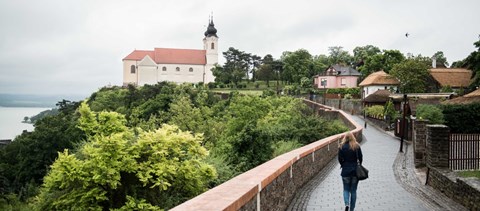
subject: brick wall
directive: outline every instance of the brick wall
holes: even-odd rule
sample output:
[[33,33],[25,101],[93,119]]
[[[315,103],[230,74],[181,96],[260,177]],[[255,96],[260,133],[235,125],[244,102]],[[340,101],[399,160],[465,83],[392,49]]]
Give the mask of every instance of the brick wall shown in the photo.
[[426,167],[425,155],[426,151],[426,144],[427,130],[426,126],[429,122],[426,120],[414,120],[413,123],[413,140],[414,160],[414,164],[416,168]]
[[444,125],[427,125],[426,155],[426,163],[428,167],[443,168],[448,168],[449,166],[448,156],[449,146],[449,133],[450,131],[448,127]]

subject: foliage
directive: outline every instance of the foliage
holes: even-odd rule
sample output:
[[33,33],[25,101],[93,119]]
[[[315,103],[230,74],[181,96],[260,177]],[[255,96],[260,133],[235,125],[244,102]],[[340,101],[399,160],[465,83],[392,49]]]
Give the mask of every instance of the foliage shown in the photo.
[[480,86],[480,37],[479,35],[479,40],[474,43],[475,48],[477,48],[477,50],[473,52],[471,52],[469,56],[462,61],[462,67],[467,68],[473,71],[473,82],[471,83],[469,88],[472,90]]
[[392,122],[399,117],[399,113],[395,110],[392,100],[391,99],[385,104],[384,111],[384,116],[388,118],[391,121],[388,123],[392,123]]
[[81,209],[105,209],[120,208],[120,210],[127,210],[133,207],[141,207],[152,210],[157,210],[154,206],[169,208],[187,198],[192,197],[206,190],[208,181],[216,176],[214,169],[202,160],[208,155],[207,150],[200,145],[202,136],[181,131],[175,126],[165,125],[156,131],[139,131],[136,136],[132,130],[125,126],[125,119],[122,115],[112,112],[104,112],[96,113],[91,111],[85,103],[80,108],[81,113],[80,126],[88,136],[88,141],[73,155],[67,149],[59,155],[45,179],[36,207],[41,210],[59,210],[72,208]]
[[329,57],[328,55],[329,63],[333,65],[333,64],[350,65],[353,59],[353,58],[349,53],[348,51],[343,50],[343,47],[339,46],[333,46],[328,48],[329,52]]
[[364,61],[364,65],[360,67],[359,66],[359,71],[362,73],[363,77],[367,77],[370,74],[377,71],[382,70],[386,72],[388,74],[393,67],[393,66],[401,62],[406,59],[405,58],[404,56],[400,51],[396,50],[382,50],[384,51],[380,54],[375,54],[369,57]]
[[365,45],[367,46],[360,47],[356,47],[353,49],[354,57],[353,55],[354,61],[355,62],[360,63],[364,63],[365,60],[370,57],[381,53],[381,51],[378,47],[371,45]]
[[[442,67],[440,66],[448,67],[449,65],[448,61],[447,60],[447,59],[442,51],[437,51],[432,57],[436,59],[437,68],[438,67]],[[441,65],[438,65],[439,64]]]
[[416,111],[416,117],[420,119],[430,120],[429,121],[429,123],[432,124],[443,124],[444,122],[444,116],[441,109],[438,107],[434,105],[426,104],[421,104],[417,106]]
[[298,50],[293,52],[283,52],[281,59],[284,65],[283,68],[283,72],[282,76],[284,80],[293,83],[300,83],[302,77],[311,78],[315,73],[313,70],[313,63],[312,56],[307,50],[303,49]]
[[443,85],[440,91],[441,92],[453,92],[453,89],[448,85],[444,86]]
[[452,133],[480,133],[480,127],[477,126],[480,125],[480,103],[472,103],[474,104],[458,105],[443,105],[442,108],[445,121],[445,125],[450,127]]
[[364,108],[365,112],[366,115],[371,117],[379,119],[383,119],[385,113],[384,108],[384,106],[378,105],[374,105],[376,106],[372,106]]
[[341,94],[342,96],[349,95],[359,96],[360,94],[360,88],[329,88],[331,89],[327,89],[327,93],[334,94]]
[[65,100],[59,103],[59,114],[42,118],[35,123],[35,130],[32,132],[23,133],[15,138],[12,143],[0,149],[0,196],[13,193],[17,195],[20,200],[24,201],[36,194],[36,187],[41,184],[43,178],[46,174],[48,168],[58,156],[57,151],[62,151],[65,149],[72,149],[85,138],[85,134],[76,127],[78,116],[74,112],[78,104]]
[[59,110],[57,108],[53,108],[53,109],[43,111],[38,114],[33,116],[29,118],[30,122],[31,123],[35,123],[39,120],[45,117],[49,116],[53,116],[59,114]]
[[428,66],[417,59],[407,59],[395,65],[390,72],[391,75],[399,80],[400,84],[398,89],[403,93],[422,93],[426,91],[426,80],[429,75],[428,70]]
[[280,155],[290,151],[298,148],[302,146],[301,144],[296,141],[279,141],[275,143],[274,143],[272,148],[274,149],[272,157],[276,157]]

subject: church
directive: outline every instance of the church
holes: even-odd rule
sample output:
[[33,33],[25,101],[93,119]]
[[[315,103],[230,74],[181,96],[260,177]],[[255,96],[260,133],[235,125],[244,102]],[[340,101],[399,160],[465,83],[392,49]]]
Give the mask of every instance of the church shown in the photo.
[[154,48],[154,50],[135,50],[123,59],[123,86],[130,84],[141,86],[148,84],[156,84],[162,81],[168,81],[178,83],[196,83],[201,82],[205,83],[214,82],[214,77],[211,70],[218,61],[218,40],[217,31],[211,18],[208,25],[203,42],[203,50],[197,49],[183,49],[161,48]]

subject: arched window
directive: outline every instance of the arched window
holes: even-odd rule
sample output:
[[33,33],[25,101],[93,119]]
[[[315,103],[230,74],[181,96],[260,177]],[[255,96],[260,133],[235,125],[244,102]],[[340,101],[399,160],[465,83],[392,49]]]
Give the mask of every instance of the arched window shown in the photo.
[[176,67],[176,71],[180,71],[180,68],[178,67]]
[[131,74],[135,74],[136,72],[136,66],[135,65],[131,65]]
[[193,72],[193,68],[191,66],[189,69],[189,72]]
[[215,47],[215,45],[212,41],[211,45],[211,49],[215,49],[214,45]]
[[164,67],[162,67],[162,71],[167,71],[167,69],[164,65]]

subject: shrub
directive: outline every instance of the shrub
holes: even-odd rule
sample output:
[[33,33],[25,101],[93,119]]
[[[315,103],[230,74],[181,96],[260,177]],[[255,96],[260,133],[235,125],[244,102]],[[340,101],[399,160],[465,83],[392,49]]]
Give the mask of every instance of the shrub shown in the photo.
[[216,87],[216,83],[215,82],[212,82],[208,83],[208,88],[211,89],[217,88]]
[[444,116],[441,109],[436,106],[427,104],[421,104],[417,106],[416,113],[416,117],[420,119],[424,119],[429,120],[431,124],[443,124],[444,122]]
[[371,117],[379,119],[383,119],[384,115],[384,107],[379,105],[374,105],[376,106],[366,107],[365,110],[366,115]]
[[450,127],[452,133],[480,133],[480,103],[473,103],[475,104],[461,105],[443,105],[442,108],[446,125]]

